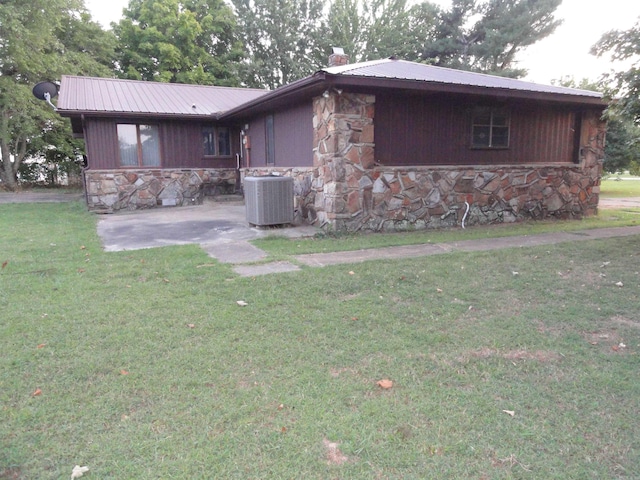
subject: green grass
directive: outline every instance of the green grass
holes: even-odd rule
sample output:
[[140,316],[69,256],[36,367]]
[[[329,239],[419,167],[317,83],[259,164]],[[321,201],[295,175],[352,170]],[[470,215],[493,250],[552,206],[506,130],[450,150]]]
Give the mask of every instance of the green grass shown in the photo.
[[254,245],[266,251],[274,258],[282,259],[291,255],[376,248],[400,245],[412,245],[430,243],[440,243],[479,239],[560,232],[567,232],[597,228],[631,226],[638,225],[640,221],[640,209],[626,209],[624,210],[601,210],[597,216],[586,217],[581,220],[569,220],[565,221],[551,220],[523,222],[522,223],[475,226],[465,229],[460,228],[435,230],[425,230],[397,233],[364,233],[329,235],[320,235],[298,239],[290,239],[275,235],[252,241]]
[[[201,478],[410,478],[573,479],[636,478],[640,469],[639,368],[640,338],[638,237],[482,253],[448,255],[323,268],[254,278],[237,277],[228,265],[215,265],[196,245],[104,254],[95,233],[95,219],[78,204],[6,206],[0,208],[0,262],[8,262],[0,272],[0,478],[68,479],[75,464],[90,466],[87,478],[114,479]],[[375,383],[385,377],[395,382],[391,390],[383,390]]]
[[601,197],[604,198],[640,197],[640,179],[632,180],[616,180],[616,177],[612,177],[601,182]]

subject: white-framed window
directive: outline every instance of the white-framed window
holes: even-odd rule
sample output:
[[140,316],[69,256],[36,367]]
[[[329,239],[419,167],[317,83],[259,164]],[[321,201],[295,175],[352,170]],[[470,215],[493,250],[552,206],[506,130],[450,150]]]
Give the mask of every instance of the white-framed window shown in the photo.
[[474,148],[493,148],[500,149],[509,147],[510,129],[510,116],[508,111],[503,108],[479,107],[473,111],[471,139],[471,146]]
[[117,124],[117,133],[121,167],[160,166],[161,164],[159,130],[157,125],[139,124]]
[[203,150],[204,156],[231,156],[231,140],[230,129],[227,127],[221,127],[205,126],[202,128]]

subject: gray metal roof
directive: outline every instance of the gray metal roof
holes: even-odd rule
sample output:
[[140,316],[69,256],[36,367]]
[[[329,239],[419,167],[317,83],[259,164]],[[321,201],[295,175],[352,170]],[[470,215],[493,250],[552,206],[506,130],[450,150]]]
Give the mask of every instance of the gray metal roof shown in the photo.
[[546,85],[503,77],[433,66],[419,63],[392,59],[379,60],[326,68],[320,71],[333,75],[344,77],[354,77],[401,80],[441,84],[468,86],[542,93],[602,98],[602,94],[598,92]]
[[75,76],[63,76],[57,106],[59,113],[94,113],[152,115],[190,117],[198,117],[209,116],[226,111],[264,95],[268,90],[180,84]]

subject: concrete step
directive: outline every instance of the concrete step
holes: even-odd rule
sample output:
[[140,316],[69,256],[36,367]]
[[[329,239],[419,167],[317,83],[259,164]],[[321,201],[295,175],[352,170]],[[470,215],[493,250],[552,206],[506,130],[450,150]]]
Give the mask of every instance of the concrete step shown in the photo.
[[222,195],[209,196],[205,197],[207,201],[218,202],[244,202],[244,196],[240,194],[220,194]]

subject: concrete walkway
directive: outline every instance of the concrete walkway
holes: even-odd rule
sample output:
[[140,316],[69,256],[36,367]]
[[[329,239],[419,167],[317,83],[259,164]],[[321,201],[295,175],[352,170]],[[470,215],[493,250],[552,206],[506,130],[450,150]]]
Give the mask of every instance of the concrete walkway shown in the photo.
[[522,248],[589,240],[604,239],[640,235],[640,224],[639,226],[596,229],[571,232],[564,232],[533,235],[470,240],[436,244],[424,244],[368,249],[352,251],[296,255],[292,257],[296,263],[284,262],[277,262],[260,265],[235,266],[234,271],[242,276],[255,276],[274,273],[279,273],[299,270],[297,263],[311,267],[322,267],[334,265],[359,263],[368,261],[412,258],[458,252],[468,252],[487,251],[510,248]]

